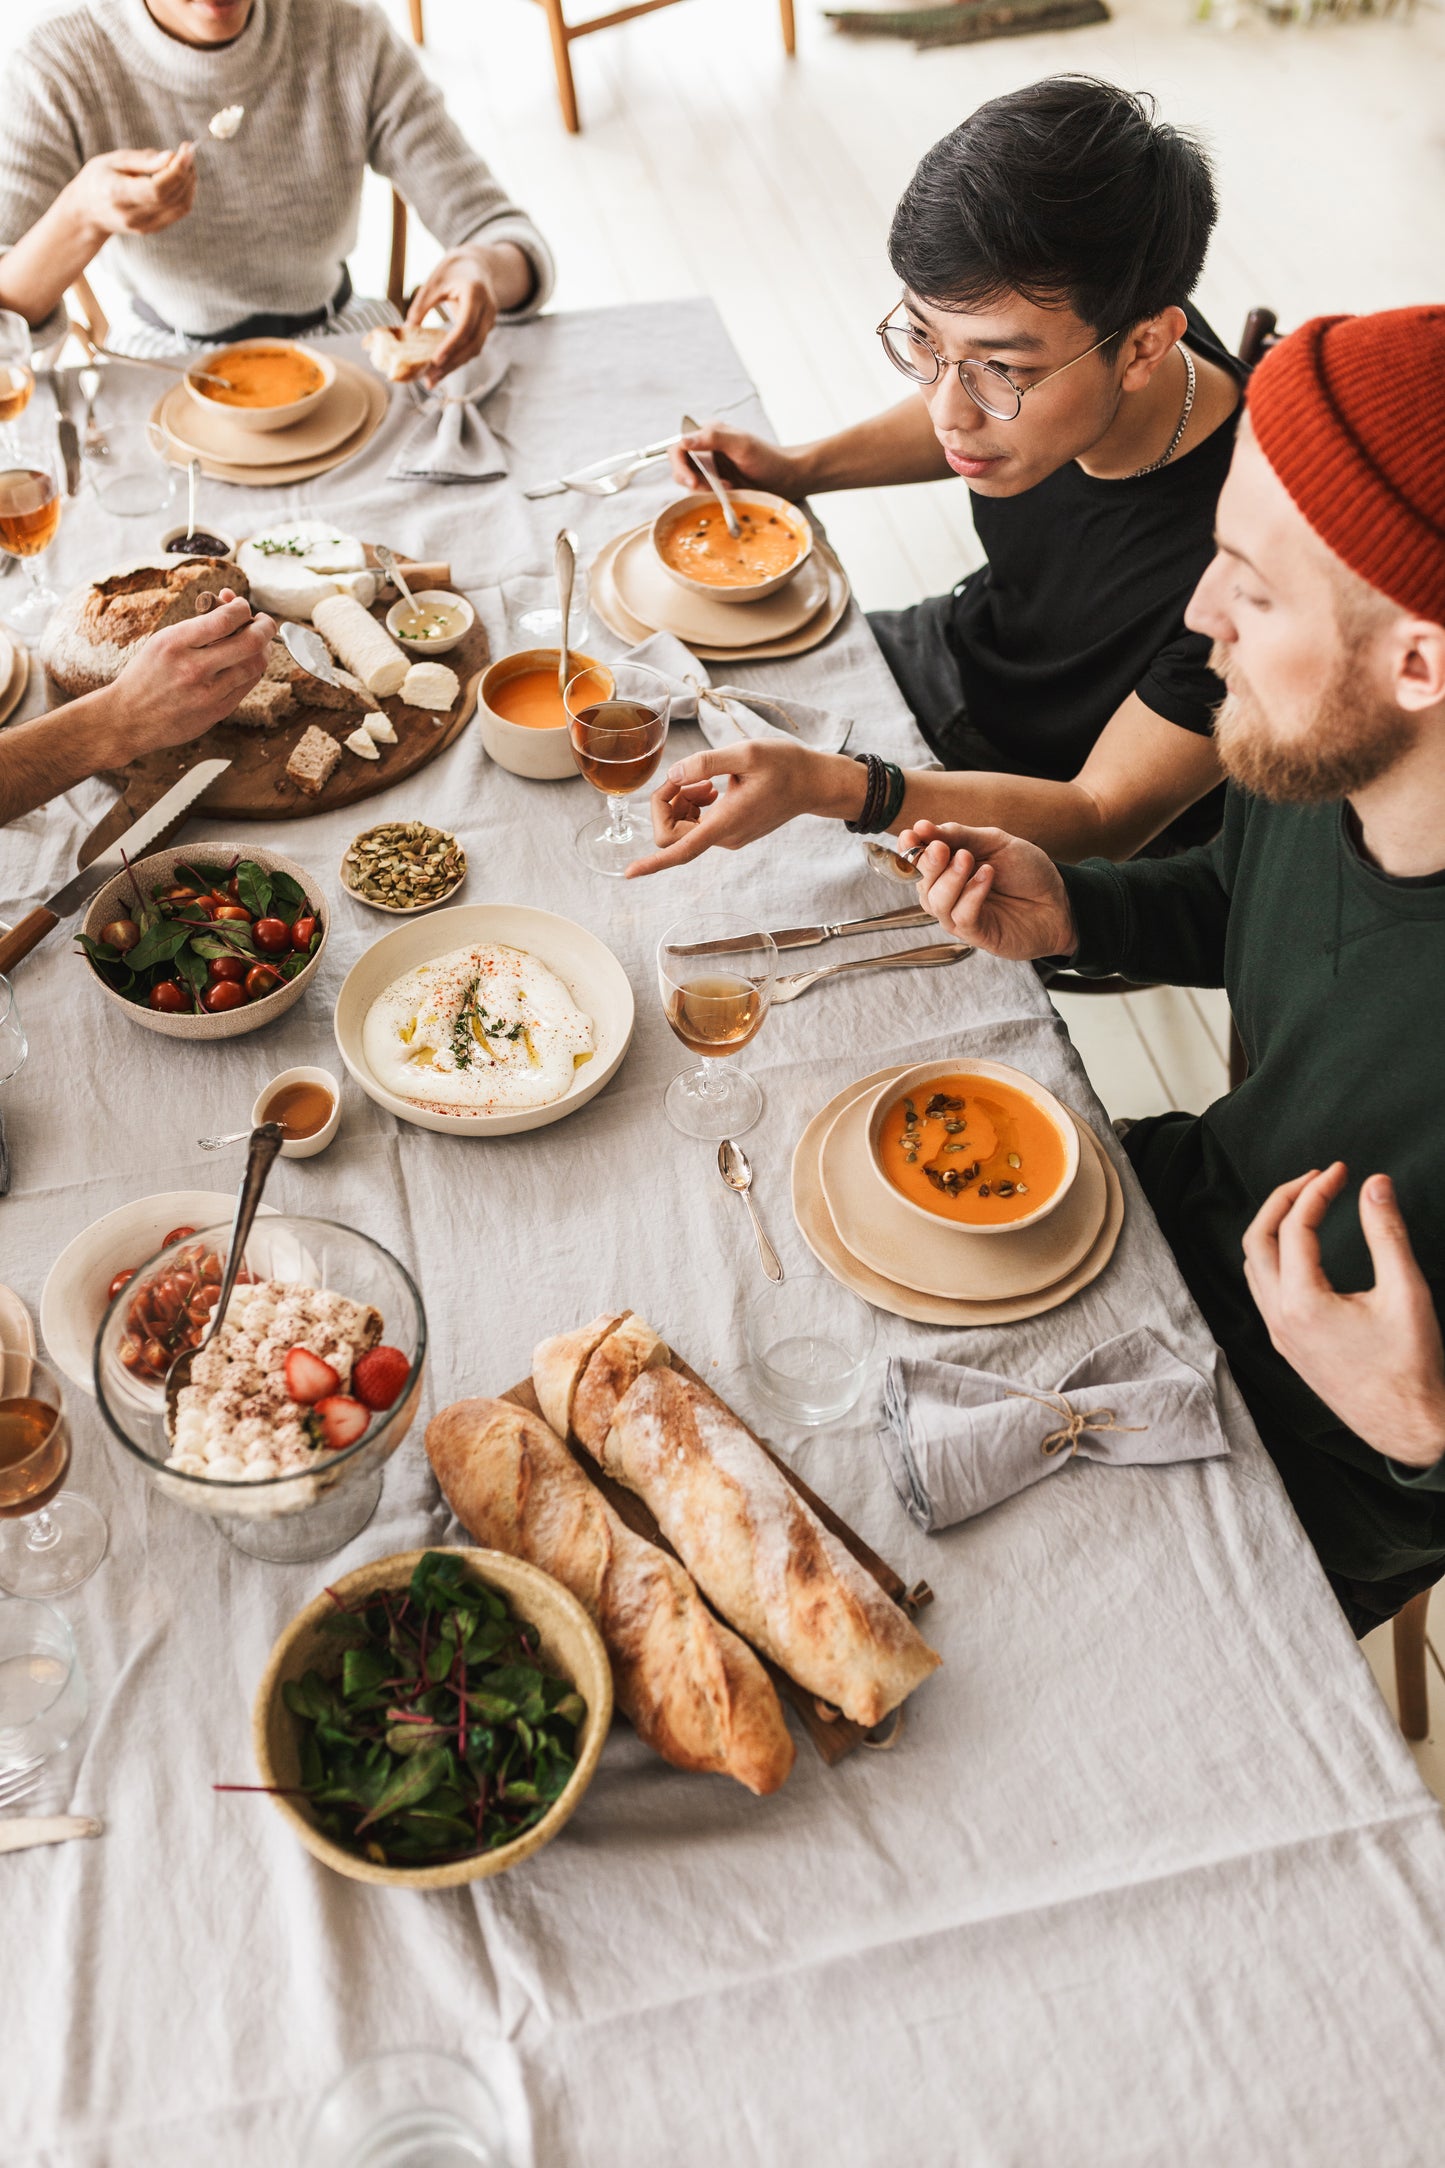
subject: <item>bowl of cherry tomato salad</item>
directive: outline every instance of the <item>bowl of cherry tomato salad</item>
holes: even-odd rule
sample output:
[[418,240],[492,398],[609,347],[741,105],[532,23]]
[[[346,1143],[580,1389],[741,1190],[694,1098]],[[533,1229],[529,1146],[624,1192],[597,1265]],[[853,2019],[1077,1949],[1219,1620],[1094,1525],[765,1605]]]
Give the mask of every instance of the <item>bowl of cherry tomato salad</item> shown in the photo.
[[329,922],[317,885],[303,868],[265,847],[214,846],[164,849],[113,877],[92,900],[77,938],[90,970],[105,995],[145,1028],[173,1037],[204,1040],[228,1038],[250,1033],[292,1007],[314,975],[328,938]]

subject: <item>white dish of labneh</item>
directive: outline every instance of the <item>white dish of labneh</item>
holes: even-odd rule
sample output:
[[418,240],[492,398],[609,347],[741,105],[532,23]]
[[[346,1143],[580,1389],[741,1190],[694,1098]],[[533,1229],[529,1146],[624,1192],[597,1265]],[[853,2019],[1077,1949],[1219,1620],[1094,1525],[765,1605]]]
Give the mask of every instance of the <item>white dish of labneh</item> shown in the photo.
[[555,914],[522,906],[479,905],[438,912],[383,937],[362,956],[343,983],[334,1016],[338,1050],[351,1073],[370,1097],[402,1119],[432,1130],[476,1136],[516,1133],[564,1119],[598,1094],[618,1070],[630,1041],[635,1011],[631,987],[617,957],[587,929]]

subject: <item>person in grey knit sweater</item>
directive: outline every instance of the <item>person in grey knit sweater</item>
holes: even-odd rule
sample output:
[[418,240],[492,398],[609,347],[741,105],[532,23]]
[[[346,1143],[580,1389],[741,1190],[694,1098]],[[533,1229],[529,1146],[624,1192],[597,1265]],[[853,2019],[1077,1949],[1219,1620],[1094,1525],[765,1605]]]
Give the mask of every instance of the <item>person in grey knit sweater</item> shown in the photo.
[[[428,375],[432,382],[474,357],[497,321],[522,319],[544,305],[554,279],[547,245],[448,117],[440,93],[370,0],[89,0],[45,21],[22,43],[7,72],[0,121],[0,306],[20,313],[43,338],[69,286],[105,245],[143,326],[183,338],[214,340],[343,327],[351,292],[345,261],[356,240],[363,174],[367,166],[392,181],[447,252],[412,300],[410,322],[443,305],[452,328]],[[235,139],[218,142],[207,133],[211,117],[228,106],[245,107]]]

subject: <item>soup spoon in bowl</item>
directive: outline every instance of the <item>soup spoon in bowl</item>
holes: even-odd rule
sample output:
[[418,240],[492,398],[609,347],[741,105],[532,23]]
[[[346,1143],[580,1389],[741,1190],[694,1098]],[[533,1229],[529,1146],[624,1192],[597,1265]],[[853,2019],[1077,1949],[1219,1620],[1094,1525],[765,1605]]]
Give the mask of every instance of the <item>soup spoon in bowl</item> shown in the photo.
[[[686,454],[694,466],[707,482],[722,509],[729,535],[734,541],[740,537],[741,529],[729,493],[719,477],[714,457],[709,451],[690,451]],[[683,414],[682,421],[684,430],[694,434],[700,426],[693,417]]]

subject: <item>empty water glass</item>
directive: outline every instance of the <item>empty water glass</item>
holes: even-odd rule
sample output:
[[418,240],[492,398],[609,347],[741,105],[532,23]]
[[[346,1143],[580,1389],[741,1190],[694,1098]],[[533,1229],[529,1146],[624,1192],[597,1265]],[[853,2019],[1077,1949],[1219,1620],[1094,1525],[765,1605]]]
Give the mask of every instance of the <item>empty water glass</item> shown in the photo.
[[508,2168],[501,2118],[494,2095],[478,2073],[461,2059],[429,2049],[380,2053],[353,2066],[329,2089],[316,2110],[302,2154],[303,2168]]
[[159,514],[173,502],[177,485],[177,472],[166,456],[175,441],[156,423],[126,422],[108,429],[106,453],[97,453],[89,469],[96,496],[108,512],[127,518]]
[[89,1697],[67,1620],[47,1604],[15,1597],[0,1604],[0,1778],[35,1769],[62,1751],[77,1734],[86,1714]]
[[798,1425],[815,1426],[840,1418],[858,1402],[875,1342],[875,1312],[826,1274],[804,1274],[759,1290],[748,1302],[745,1330],[753,1383],[760,1398],[779,1416]]

